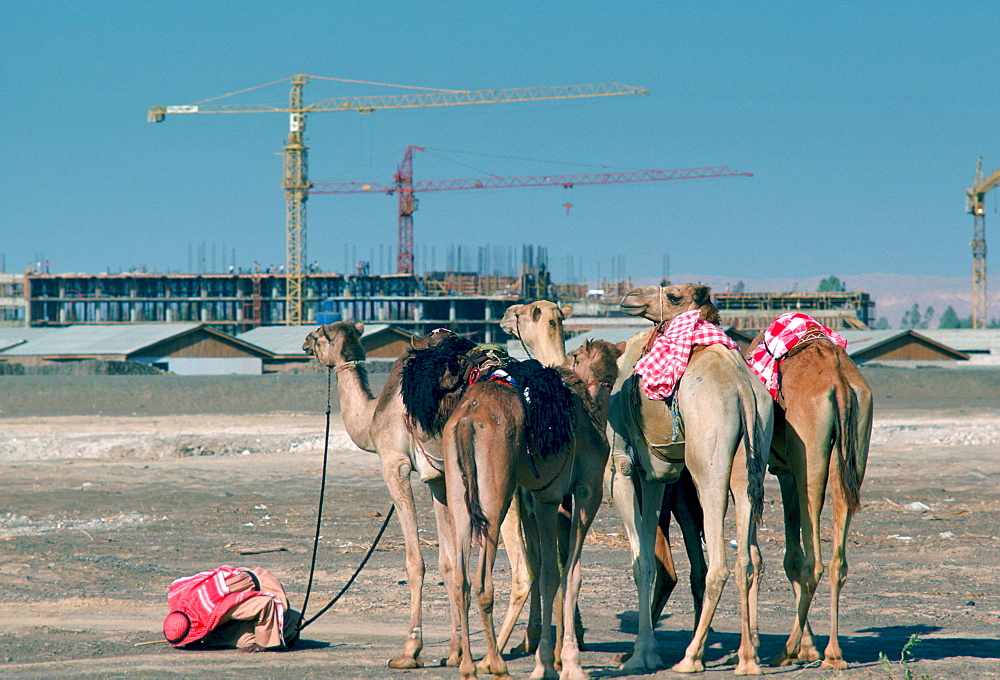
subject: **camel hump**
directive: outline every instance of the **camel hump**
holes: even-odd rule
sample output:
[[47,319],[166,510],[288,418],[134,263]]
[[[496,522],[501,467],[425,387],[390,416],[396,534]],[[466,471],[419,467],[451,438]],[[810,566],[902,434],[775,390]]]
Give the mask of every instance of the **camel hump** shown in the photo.
[[465,386],[467,373],[471,365],[461,357],[475,346],[473,342],[459,336],[451,335],[439,339],[436,344],[409,349],[402,363],[401,374],[401,396],[407,412],[429,435],[439,434],[449,414],[442,412],[442,397]]

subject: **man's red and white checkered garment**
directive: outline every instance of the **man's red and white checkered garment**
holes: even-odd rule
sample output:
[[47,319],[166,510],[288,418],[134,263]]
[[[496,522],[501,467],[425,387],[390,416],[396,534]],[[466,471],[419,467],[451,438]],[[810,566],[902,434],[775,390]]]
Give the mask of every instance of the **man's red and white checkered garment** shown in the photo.
[[765,332],[764,337],[755,350],[748,363],[753,371],[763,382],[774,399],[778,399],[778,369],[780,361],[807,333],[818,331],[840,347],[847,349],[847,341],[834,331],[820,324],[813,318],[805,314],[794,312],[780,315]]
[[168,602],[171,612],[183,612],[190,620],[190,629],[183,638],[170,642],[176,646],[181,646],[201,639],[215,628],[225,613],[240,603],[253,597],[263,595],[273,597],[277,614],[276,619],[280,628],[284,619],[284,604],[279,597],[270,592],[255,590],[230,592],[225,580],[246,570],[225,565],[217,568],[173,581],[168,590]]
[[738,345],[715,324],[699,319],[700,310],[695,310],[678,315],[673,319],[666,331],[657,338],[647,354],[636,363],[634,372],[640,376],[642,390],[647,398],[661,400],[669,398],[687,367],[693,346],[700,345],[723,344],[730,348],[738,350]]

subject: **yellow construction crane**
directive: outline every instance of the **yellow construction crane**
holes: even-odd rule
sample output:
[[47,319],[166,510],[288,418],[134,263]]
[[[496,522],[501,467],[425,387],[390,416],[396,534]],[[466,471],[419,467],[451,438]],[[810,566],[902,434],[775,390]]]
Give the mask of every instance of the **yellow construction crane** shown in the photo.
[[973,266],[972,310],[972,328],[984,328],[988,322],[986,296],[986,255],[984,198],[986,193],[1000,184],[1000,170],[994,172],[984,180],[982,173],[982,157],[977,162],[975,181],[967,191],[967,211],[974,216],[974,237],[972,242]]
[[[353,111],[368,113],[382,109],[398,109],[593,97],[649,93],[645,89],[616,83],[573,86],[540,87],[476,91],[446,90],[395,85],[387,85],[422,91],[409,94],[333,98],[306,104],[303,99],[303,87],[310,78],[379,86],[388,84],[299,74],[292,77],[182,106],[149,106],[147,122],[162,122],[168,114],[289,113],[289,133],[284,149],[283,187],[286,205],[286,299],[285,322],[291,326],[303,323],[304,277],[303,266],[306,261],[306,202],[311,185],[308,180],[307,151],[304,140],[307,113],[326,111]],[[212,103],[224,98],[287,81],[292,82],[288,105],[231,105]]]

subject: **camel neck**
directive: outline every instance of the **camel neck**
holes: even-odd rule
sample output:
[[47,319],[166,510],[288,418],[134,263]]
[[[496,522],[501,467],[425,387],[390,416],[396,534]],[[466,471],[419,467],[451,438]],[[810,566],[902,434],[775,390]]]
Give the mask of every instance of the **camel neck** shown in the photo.
[[362,363],[353,362],[345,363],[336,369],[337,389],[344,426],[352,440],[360,448],[371,451],[370,430],[376,400],[372,394],[368,381],[367,371]]
[[551,346],[533,347],[531,349],[534,354],[534,358],[544,365],[553,368],[563,365],[566,359],[565,348],[564,342],[560,341],[559,343]]

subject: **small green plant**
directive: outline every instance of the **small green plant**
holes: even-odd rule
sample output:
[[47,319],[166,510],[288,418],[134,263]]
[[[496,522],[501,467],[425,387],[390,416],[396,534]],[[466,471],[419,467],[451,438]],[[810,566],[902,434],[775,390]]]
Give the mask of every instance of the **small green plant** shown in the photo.
[[[907,641],[902,647],[898,663],[903,672],[902,680],[914,680],[915,677],[913,671],[909,668],[908,663],[913,660],[913,656],[911,652],[921,640],[920,634],[912,634]],[[894,680],[898,677],[894,671],[893,664],[883,652],[879,652],[879,660],[888,677]]]

